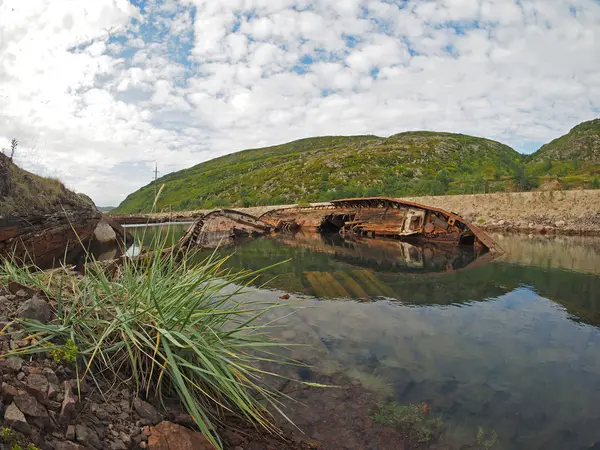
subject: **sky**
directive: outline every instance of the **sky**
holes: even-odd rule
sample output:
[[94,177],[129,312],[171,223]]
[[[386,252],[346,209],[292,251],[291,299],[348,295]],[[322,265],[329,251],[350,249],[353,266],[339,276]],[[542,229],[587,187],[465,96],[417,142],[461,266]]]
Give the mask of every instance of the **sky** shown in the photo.
[[499,140],[527,154],[581,122],[600,117],[600,0],[31,0],[0,0],[0,148],[8,148],[13,137],[20,141],[16,161],[25,168],[41,175],[58,177],[70,188],[90,195],[99,206],[117,205],[130,193],[152,181],[155,163],[161,175],[242,149],[274,145],[310,136],[370,134],[386,136],[409,130],[429,130],[457,132]]

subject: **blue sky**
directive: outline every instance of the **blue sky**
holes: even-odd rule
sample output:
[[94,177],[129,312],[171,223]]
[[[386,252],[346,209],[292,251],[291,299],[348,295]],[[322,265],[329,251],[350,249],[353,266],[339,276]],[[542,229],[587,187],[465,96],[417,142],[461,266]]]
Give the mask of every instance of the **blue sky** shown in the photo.
[[19,163],[37,172],[61,177],[71,188],[88,193],[98,204],[117,204],[129,193],[150,182],[155,162],[164,174],[234,151],[319,135],[377,134],[385,137],[403,131],[424,129],[464,133],[499,140],[527,154],[579,123],[600,116],[600,3],[596,0],[221,0],[217,2],[201,0],[84,0],[69,2],[3,0],[0,4],[0,29],[0,81],[4,87],[0,113],[0,147],[5,147],[14,135],[23,143]]

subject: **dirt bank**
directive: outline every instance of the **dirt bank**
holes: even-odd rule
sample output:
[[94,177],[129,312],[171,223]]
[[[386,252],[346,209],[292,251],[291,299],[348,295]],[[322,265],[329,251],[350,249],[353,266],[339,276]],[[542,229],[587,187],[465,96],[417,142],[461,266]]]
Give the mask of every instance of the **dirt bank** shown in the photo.
[[[551,191],[440,196],[408,197],[403,199],[444,209],[455,213],[487,230],[494,231],[509,231],[533,233],[600,235],[600,190],[573,190],[571,191]],[[115,216],[120,223],[143,223],[147,221],[158,222],[190,220],[209,210],[200,210],[130,216]],[[262,206],[234,209],[258,216],[271,210],[293,205],[282,205],[278,206]]]
[[409,200],[440,208],[454,212],[471,222],[479,225],[487,230],[533,232],[564,234],[600,234],[600,190],[575,190],[573,191],[558,191],[484,194],[448,196],[435,196],[406,198]]

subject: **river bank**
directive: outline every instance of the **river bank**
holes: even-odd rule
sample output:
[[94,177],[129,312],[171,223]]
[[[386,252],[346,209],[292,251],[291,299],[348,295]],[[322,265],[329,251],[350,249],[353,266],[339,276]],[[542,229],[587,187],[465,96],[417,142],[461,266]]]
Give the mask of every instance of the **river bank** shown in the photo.
[[[463,195],[412,197],[403,198],[403,200],[411,201],[453,212],[487,231],[574,235],[600,235],[600,190],[571,190],[567,191],[549,191]],[[118,215],[112,216],[121,224],[135,224],[192,221],[199,216],[212,210],[164,212],[152,214]],[[259,216],[271,210],[295,206],[296,205],[276,205],[272,206],[260,206],[235,209],[255,216]],[[314,203],[311,205],[321,205],[327,203]]]

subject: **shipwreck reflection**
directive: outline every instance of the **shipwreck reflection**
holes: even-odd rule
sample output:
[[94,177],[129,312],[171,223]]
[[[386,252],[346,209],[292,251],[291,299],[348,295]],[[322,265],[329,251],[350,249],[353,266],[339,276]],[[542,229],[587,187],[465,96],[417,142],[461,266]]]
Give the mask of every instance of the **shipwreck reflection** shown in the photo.
[[426,274],[443,273],[465,268],[485,255],[489,256],[485,260],[491,259],[490,255],[485,252],[477,252],[472,247],[434,244],[425,242],[415,242],[411,243],[400,241],[381,239],[346,239],[337,234],[322,234],[310,233],[280,234],[268,237],[287,246],[309,249],[316,252],[328,254],[341,261],[368,268],[375,268],[382,271],[392,271],[400,273],[419,273]]
[[[262,275],[252,283],[256,286],[266,286],[270,288],[314,296],[323,299],[355,299],[363,301],[381,297],[411,303],[448,303],[464,301],[464,286],[453,295],[454,289],[448,289],[447,283],[453,284],[447,274],[469,272],[471,268],[483,265],[493,259],[489,252],[478,253],[471,247],[440,245],[429,243],[409,243],[391,240],[371,239],[345,239],[336,234],[300,233],[294,234],[280,233],[248,241],[243,246],[237,247],[227,263],[228,268],[236,270],[262,270]],[[502,293],[494,288],[492,292],[477,292],[473,298]],[[478,281],[463,277],[467,286],[482,287]],[[288,263],[272,266],[272,264],[290,259]],[[427,286],[426,292],[422,291],[422,286]],[[418,289],[409,288],[414,284]],[[223,253],[228,253],[228,249],[223,249]],[[424,298],[419,299],[421,291]]]

